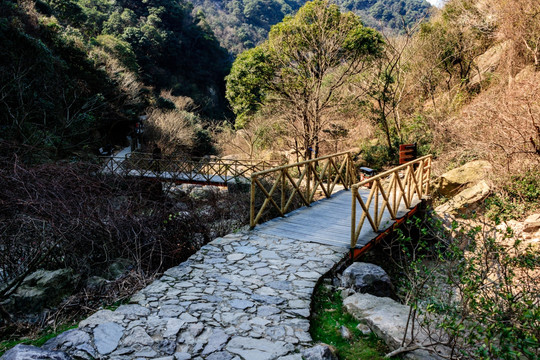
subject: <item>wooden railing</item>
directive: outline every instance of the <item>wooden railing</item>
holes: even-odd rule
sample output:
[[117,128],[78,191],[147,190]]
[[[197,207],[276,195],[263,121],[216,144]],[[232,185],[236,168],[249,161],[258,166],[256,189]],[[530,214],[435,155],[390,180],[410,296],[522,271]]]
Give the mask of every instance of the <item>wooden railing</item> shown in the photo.
[[105,164],[104,171],[124,176],[137,176],[158,178],[164,180],[187,182],[218,183],[226,184],[232,182],[242,182],[248,184],[252,173],[261,171],[278,166],[280,162],[274,161],[252,160],[233,160],[217,158],[184,159],[174,158],[153,159],[151,154],[135,153],[125,157],[111,157],[105,158]]
[[[392,220],[396,220],[399,209],[404,205],[407,209],[413,207],[414,202],[421,199],[425,196],[429,195],[429,186],[431,171],[431,166],[432,156],[428,155],[402,165],[353,185],[352,186],[351,243],[351,248],[355,248],[363,226],[366,219],[367,219],[373,231],[378,232],[385,212],[387,210]],[[364,186],[372,187],[366,202],[359,194],[359,188]],[[362,213],[359,222],[356,221],[357,203],[359,203]]]
[[254,228],[264,215],[268,206],[275,211],[277,216],[283,216],[293,208],[293,202],[297,201],[301,205],[309,206],[315,200],[318,192],[329,199],[339,182],[345,189],[349,189],[351,185],[355,183],[357,178],[351,152],[343,152],[318,158],[254,173],[251,176],[250,227]]

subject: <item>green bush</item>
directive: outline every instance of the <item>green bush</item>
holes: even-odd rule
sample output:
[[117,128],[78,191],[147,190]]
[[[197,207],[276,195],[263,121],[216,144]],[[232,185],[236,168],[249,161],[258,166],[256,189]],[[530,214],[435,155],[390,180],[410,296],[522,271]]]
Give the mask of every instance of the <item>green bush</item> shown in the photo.
[[535,277],[539,269],[539,252],[515,238],[512,229],[499,230],[492,224],[475,219],[476,226],[455,223],[444,228],[441,221],[429,218],[409,222],[410,228],[401,232],[387,248],[391,251],[389,257],[401,272],[400,293],[406,303],[411,306],[411,312],[420,324],[422,331],[433,336],[433,346],[440,341],[452,351],[452,358],[483,359],[523,359],[538,360],[540,353],[540,290]]
[[540,170],[530,170],[523,174],[512,176],[510,180],[503,188],[500,194],[493,195],[486,200],[487,216],[492,220],[498,223],[502,221],[521,218],[525,216],[530,212],[540,208]]

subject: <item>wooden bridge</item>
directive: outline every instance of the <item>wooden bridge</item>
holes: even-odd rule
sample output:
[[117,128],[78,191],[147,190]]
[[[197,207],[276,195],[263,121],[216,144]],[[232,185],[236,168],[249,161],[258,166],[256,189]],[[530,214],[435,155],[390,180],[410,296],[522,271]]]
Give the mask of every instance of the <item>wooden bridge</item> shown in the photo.
[[322,243],[351,248],[351,254],[354,258],[369,248],[415,211],[420,203],[429,195],[432,155],[423,157],[362,181],[358,180],[351,154],[347,152],[266,170],[251,175],[251,227],[253,228],[263,219],[275,217],[257,227],[258,232],[304,241]]
[[276,162],[252,160],[233,160],[204,158],[195,160],[167,159],[154,160],[150,154],[140,154],[122,158],[108,158],[104,171],[126,176],[138,176],[172,182],[184,182],[223,185],[233,182],[251,185],[250,226],[259,232],[309,242],[315,242],[351,248],[353,258],[370,247],[416,210],[418,205],[429,195],[432,155],[425,156],[364,180],[359,179],[351,153],[344,152],[279,167]]
[[130,153],[124,156],[104,158],[104,172],[124,176],[138,177],[174,183],[190,183],[222,186],[232,182],[248,184],[253,173],[278,166],[278,161],[255,160],[236,160],[210,157],[185,159],[168,157],[161,159],[154,159],[150,153]]

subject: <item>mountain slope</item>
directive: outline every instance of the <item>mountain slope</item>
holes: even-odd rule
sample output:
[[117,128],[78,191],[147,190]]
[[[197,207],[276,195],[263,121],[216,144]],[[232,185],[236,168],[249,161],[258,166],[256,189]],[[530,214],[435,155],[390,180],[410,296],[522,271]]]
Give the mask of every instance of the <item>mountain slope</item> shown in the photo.
[[222,118],[226,108],[224,96],[224,79],[230,65],[228,53],[222,48],[202,18],[192,17],[192,5],[186,1],[152,0],[109,1],[105,0],[0,0],[0,128],[0,139],[41,149],[45,157],[62,157],[84,148],[91,150],[110,142],[123,141],[131,123],[150,106],[172,106],[159,94],[170,91],[172,95],[190,97],[203,115]]
[[[207,21],[222,45],[233,54],[237,54],[258,44],[266,38],[271,26],[281,21],[285,15],[293,15],[306,1],[304,0],[192,0],[196,11],[204,12]],[[424,0],[338,0],[334,2],[344,10],[349,10],[359,14],[366,25],[393,32],[400,32],[404,26],[410,26],[428,16],[430,7],[429,3]]]

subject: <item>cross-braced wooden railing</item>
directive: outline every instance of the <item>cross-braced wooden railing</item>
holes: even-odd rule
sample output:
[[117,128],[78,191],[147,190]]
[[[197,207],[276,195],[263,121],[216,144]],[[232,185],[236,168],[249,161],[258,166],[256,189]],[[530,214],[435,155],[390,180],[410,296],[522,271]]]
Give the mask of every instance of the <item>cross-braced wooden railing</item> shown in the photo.
[[269,207],[275,211],[275,215],[282,216],[293,209],[295,203],[308,206],[316,199],[316,194],[320,191],[325,197],[330,198],[338,183],[348,190],[357,179],[351,152],[343,152],[254,173],[251,176],[250,225],[253,229],[261,219]]
[[235,160],[216,158],[185,159],[167,157],[162,159],[153,159],[151,154],[139,153],[124,157],[111,157],[105,158],[106,162],[104,171],[124,176],[135,176],[156,178],[167,181],[178,182],[195,182],[218,183],[240,182],[249,183],[251,174],[260,171],[275,167],[280,163],[276,161],[250,160]]
[[[428,155],[402,165],[365,180],[357,184],[352,185],[351,244],[351,248],[355,248],[365,221],[367,219],[373,231],[378,232],[385,212],[389,213],[391,219],[396,220],[399,209],[404,205],[407,209],[413,207],[413,203],[417,200],[421,200],[425,196],[429,195],[432,156]],[[359,193],[359,188],[365,186],[372,187],[366,201],[363,200]],[[356,221],[357,203],[359,204],[362,212],[359,221]]]

